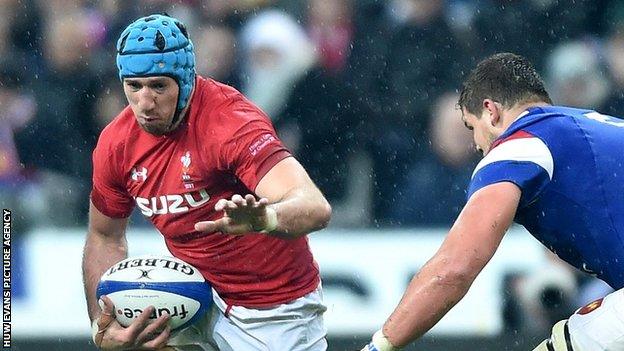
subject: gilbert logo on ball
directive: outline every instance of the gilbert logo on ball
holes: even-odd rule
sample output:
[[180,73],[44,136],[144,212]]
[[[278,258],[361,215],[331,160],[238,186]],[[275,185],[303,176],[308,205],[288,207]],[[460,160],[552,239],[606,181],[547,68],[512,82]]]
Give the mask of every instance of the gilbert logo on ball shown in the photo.
[[125,259],[115,264],[104,273],[99,282],[96,295],[98,299],[103,295],[108,296],[113,302],[115,306],[115,316],[118,322],[124,326],[130,325],[134,319],[138,317],[144,309],[151,305],[155,307],[155,311],[149,317],[151,322],[166,312],[171,316],[170,323],[172,330],[181,329],[191,324],[212,305],[212,294],[211,287],[205,280],[197,268],[177,258],[169,256],[146,255]]

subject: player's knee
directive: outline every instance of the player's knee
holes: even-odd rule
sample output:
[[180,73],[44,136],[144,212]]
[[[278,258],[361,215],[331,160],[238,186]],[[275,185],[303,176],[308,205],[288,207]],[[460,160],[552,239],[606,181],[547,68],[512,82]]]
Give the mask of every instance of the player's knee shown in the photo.
[[573,348],[567,324],[567,320],[563,320],[558,322],[553,326],[551,335],[549,339],[545,340],[536,347],[533,351],[580,351]]

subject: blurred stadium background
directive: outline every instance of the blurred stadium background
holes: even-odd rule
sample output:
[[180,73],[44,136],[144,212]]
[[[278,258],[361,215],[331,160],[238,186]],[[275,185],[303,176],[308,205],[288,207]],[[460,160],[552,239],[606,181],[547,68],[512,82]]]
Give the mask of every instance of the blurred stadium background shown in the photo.
[[[185,22],[196,48],[198,73],[235,86],[269,113],[280,135],[333,204],[334,214],[330,228],[310,237],[324,280],[330,350],[356,350],[378,328],[398,301],[412,274],[432,255],[463,204],[469,176],[478,159],[455,105],[460,81],[479,59],[498,51],[512,51],[530,57],[544,77],[556,104],[589,107],[608,114],[624,115],[624,3],[617,0],[233,0],[100,0],[0,0],[0,206],[13,209],[12,266],[12,308],[13,350],[90,350],[89,325],[81,286],[80,259],[86,224],[91,169],[90,156],[100,130],[126,105],[115,67],[115,41],[123,27],[139,16],[165,11]],[[489,266],[454,312],[413,348],[427,350],[528,350],[549,333],[549,325],[610,290],[603,283],[577,274],[546,253],[522,228],[514,228]],[[129,235],[131,255],[164,250],[161,239],[139,215],[134,214]]]

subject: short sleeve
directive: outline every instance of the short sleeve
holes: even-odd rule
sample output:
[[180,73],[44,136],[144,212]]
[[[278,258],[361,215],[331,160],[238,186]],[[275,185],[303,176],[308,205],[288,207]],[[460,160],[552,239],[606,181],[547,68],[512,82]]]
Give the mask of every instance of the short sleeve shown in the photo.
[[246,122],[243,126],[233,133],[231,137],[222,145],[220,155],[221,163],[226,165],[247,188],[254,191],[260,181],[272,167],[282,160],[292,155],[283,145],[277,136],[268,118],[259,111],[252,109],[248,109],[246,118]]
[[105,215],[112,218],[126,218],[130,215],[134,206],[134,202],[132,198],[121,184],[121,180],[117,175],[115,171],[115,166],[119,168],[119,164],[116,164],[114,155],[99,144],[93,152],[93,187],[91,193],[91,200],[96,208]]
[[480,189],[492,184],[506,181],[516,184],[522,191],[519,207],[524,207],[534,201],[540,194],[552,179],[554,168],[554,163],[552,155],[546,144],[538,138],[533,137],[513,139],[499,144],[484,157],[474,170],[468,191],[468,199]]

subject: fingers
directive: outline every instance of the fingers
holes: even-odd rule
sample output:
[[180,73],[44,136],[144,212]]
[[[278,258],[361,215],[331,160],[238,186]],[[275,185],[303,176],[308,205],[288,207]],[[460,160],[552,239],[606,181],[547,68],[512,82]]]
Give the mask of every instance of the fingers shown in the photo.
[[215,211],[220,211],[224,210],[226,205],[228,202],[228,200],[226,199],[220,199],[215,205]]
[[269,202],[267,198],[261,198],[261,199],[257,201],[257,206],[258,208],[262,208],[266,207],[269,203]]
[[150,350],[159,349],[165,347],[170,336],[171,330],[168,324],[170,317],[168,314],[164,314],[157,318],[153,323],[149,323],[149,319],[155,315],[155,308],[152,306],[147,307],[128,327],[124,328],[115,321],[113,313],[114,306],[111,300],[105,296],[101,296],[99,303],[102,309],[102,313],[98,320],[98,326],[100,330],[97,334],[95,340],[96,345],[104,349],[117,349],[131,347],[137,347]]
[[231,211],[239,208],[247,206],[240,200],[236,202],[230,200],[222,199],[215,204],[215,211]]
[[230,199],[219,199],[215,205],[215,211],[225,211],[224,216],[218,220],[197,222],[194,227],[196,231],[207,232],[220,232],[232,234],[243,234],[253,231],[254,224],[266,216],[266,208],[269,202],[266,198],[257,199],[253,194],[246,194],[244,197],[238,194],[234,194]]
[[245,196],[245,197],[248,207],[255,209],[262,209],[267,206],[269,202],[267,198],[260,198],[258,201],[255,196],[251,194],[249,194]]
[[[102,295],[98,301],[98,303],[101,309],[101,313],[97,320],[97,325],[98,329],[95,335],[94,340],[95,345],[99,347],[103,347],[104,342],[105,344],[105,339],[110,339],[111,335],[115,334],[115,330],[119,328],[120,326],[116,321],[114,314],[114,304],[111,299],[104,295]],[[110,341],[106,341],[107,344]]]
[[256,197],[251,194],[247,194],[244,199],[248,207],[254,208],[257,206]]
[[196,231],[205,232],[213,232],[217,231],[217,226],[215,222],[213,221],[201,221],[203,222],[199,222],[195,223],[194,228]]
[[196,231],[209,232],[219,232],[233,234],[239,234],[251,232],[251,228],[249,223],[233,223],[232,219],[228,217],[225,217],[216,221],[209,221],[197,222],[194,227]]
[[234,194],[230,200],[224,199],[220,199],[215,205],[215,211],[222,211],[224,210],[229,211],[234,210],[240,208],[256,208],[266,206],[268,203],[268,199],[264,198],[257,200],[255,196],[251,194],[248,194],[243,197],[238,194]]
[[236,194],[234,195],[233,195],[230,202],[240,207],[242,207],[247,206],[246,201],[241,195]]
[[107,296],[106,295],[102,295],[98,301],[98,303],[102,311],[102,313],[106,313],[109,314],[114,311],[114,304],[112,300]]
[[168,314],[164,314],[159,317],[152,323],[148,324],[139,334],[136,339],[136,344],[140,345],[145,344],[155,339],[169,329],[168,322],[170,318]]
[[114,312],[114,304],[110,298],[106,295],[102,295],[98,302],[102,310],[99,318],[98,319],[98,326],[100,330],[104,329],[115,319]]
[[218,211],[226,210],[227,211],[236,209],[240,207],[246,207],[247,205],[247,201],[240,195],[236,194],[232,196],[231,200],[224,199],[220,199],[215,205],[215,210]]
[[165,347],[169,339],[171,331],[171,329],[169,325],[167,325],[163,331],[157,336],[153,339],[147,342],[143,343],[142,347],[143,347],[150,349],[161,349]]
[[128,333],[131,340],[133,340],[137,338],[140,332],[144,330],[149,321],[149,316],[155,313],[155,309],[153,306],[149,306],[144,309],[142,313],[126,328],[127,333]]
[[194,226],[195,231],[210,232],[227,231],[226,227],[227,228],[231,220],[229,217],[224,217],[215,221],[205,221],[197,222]]

